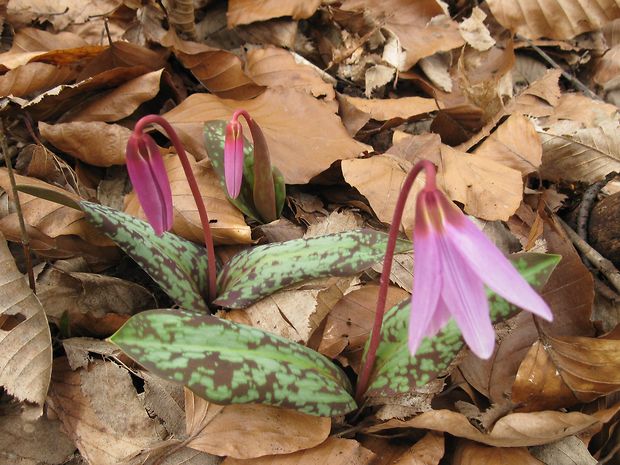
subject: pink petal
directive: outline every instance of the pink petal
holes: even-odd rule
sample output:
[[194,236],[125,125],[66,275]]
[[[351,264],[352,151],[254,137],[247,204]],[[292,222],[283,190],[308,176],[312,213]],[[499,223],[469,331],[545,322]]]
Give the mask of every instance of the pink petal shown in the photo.
[[431,337],[436,335],[448,322],[452,316],[451,312],[443,300],[440,296],[435,313],[432,318],[427,329],[427,337]]
[[152,172],[155,184],[160,193],[162,212],[161,212],[163,228],[164,232],[172,229],[174,216],[173,209],[172,195],[170,183],[161,153],[155,141],[146,133],[143,137],[149,156],[150,168]]
[[417,227],[414,239],[415,254],[414,261],[414,278],[411,310],[408,331],[408,344],[411,355],[415,355],[418,348],[423,338],[431,335],[428,330],[429,326],[434,320],[439,301],[442,284],[442,274],[438,246],[438,236],[432,232],[420,232]]
[[[487,298],[482,280],[473,272],[468,263],[457,251],[451,240],[444,236],[440,244],[440,254],[443,272],[443,284],[441,297],[452,314],[463,335],[465,341],[475,355],[483,359],[487,359],[493,354],[495,343],[495,332],[490,320]],[[450,233],[446,231],[446,236]]]
[[224,164],[225,182],[229,196],[234,199],[239,195],[243,177],[243,165],[244,159],[243,146],[244,144],[241,124],[237,121],[230,121],[226,127],[226,131],[224,151]]
[[462,215],[462,220],[456,224],[450,221],[446,222],[446,235],[453,246],[468,264],[475,274],[491,289],[510,302],[549,321],[554,318],[549,307],[540,296],[525,280],[504,255],[472,222]]
[[[139,150],[140,140],[139,136],[132,134],[129,139],[126,151],[126,162],[128,172],[139,201],[143,209],[148,222],[149,222],[158,236],[168,229],[167,213],[164,213],[167,207],[161,189],[162,187],[157,180],[151,163],[154,156],[148,153],[146,146],[143,146],[143,150]],[[162,174],[158,172],[158,177]],[[169,190],[169,183],[167,183]]]

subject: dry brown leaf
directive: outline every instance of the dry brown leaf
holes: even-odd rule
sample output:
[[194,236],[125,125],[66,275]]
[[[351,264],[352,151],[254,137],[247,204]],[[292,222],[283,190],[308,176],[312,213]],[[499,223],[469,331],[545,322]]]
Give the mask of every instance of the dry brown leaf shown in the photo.
[[[77,253],[83,253],[90,257],[107,258],[113,260],[118,256],[116,247],[113,242],[86,222],[83,212],[26,194],[19,193],[24,218],[29,232],[31,248],[44,256],[63,258],[69,257]],[[10,240],[19,242],[21,237],[18,218],[16,212],[0,219],[0,229],[6,236]],[[72,196],[79,201],[79,197],[52,185],[33,178],[16,175],[17,185],[21,184],[55,190],[64,195]],[[0,170],[0,186],[12,199],[12,193],[6,168]]]
[[524,176],[537,170],[541,163],[542,151],[541,141],[533,124],[525,116],[518,114],[513,114],[475,150],[475,154],[519,171]]
[[111,14],[123,3],[122,0],[91,0],[87,1],[79,0],[10,0],[7,11],[9,20],[14,27],[18,25],[27,25],[37,21],[43,22],[48,21],[52,24],[57,31],[61,31],[71,24],[76,23],[83,23],[94,17],[100,17]]
[[443,435],[433,431],[429,431],[422,439],[417,442],[395,460],[389,465],[438,465],[444,454],[445,450],[444,438]]
[[62,342],[67,358],[68,363],[71,369],[75,370],[79,368],[86,367],[95,359],[91,354],[96,354],[107,359],[120,359],[124,356],[119,348],[111,343],[104,340],[85,337],[72,337],[74,338],[64,339]]
[[614,105],[600,101],[594,100],[581,94],[575,93],[564,93],[561,97],[554,110],[553,114],[545,123],[545,125],[550,125],[559,120],[563,119],[577,121],[581,122],[586,127],[596,127],[600,121],[611,120],[618,111],[618,108]]
[[176,438],[181,438],[185,436],[184,387],[180,384],[157,377],[146,371],[141,371],[140,375],[144,380],[144,404],[148,411],[156,415],[162,422],[169,434]]
[[223,458],[192,449],[183,445],[182,441],[175,439],[169,439],[152,444],[129,460],[124,460],[122,465],[221,465],[222,459]]
[[374,462],[375,454],[362,446],[358,442],[354,440],[330,437],[323,443],[313,448],[291,454],[279,456],[269,456],[251,460],[241,460],[233,458],[226,458],[221,465],[314,465],[318,464],[341,465],[370,465]]
[[314,332],[340,299],[351,284],[352,278],[334,278],[305,284],[302,289],[282,290],[267,297],[245,309],[227,312],[225,318],[259,328],[305,345]]
[[160,81],[164,70],[160,69],[143,75],[122,84],[109,92],[101,94],[97,99],[88,104],[76,113],[72,114],[70,120],[74,122],[77,121],[88,122],[92,121],[113,122],[120,120],[130,115],[143,103],[150,100],[156,96],[160,89]]
[[59,261],[41,273],[37,278],[37,295],[46,310],[47,317],[60,328],[62,318],[68,318],[71,334],[87,334],[91,336],[106,337],[114,332],[132,315],[142,310],[156,307],[156,300],[146,289],[136,283],[109,276],[81,272],[89,267],[81,259],[76,267]]
[[554,443],[532,448],[531,451],[532,455],[539,459],[545,464],[562,465],[596,465],[601,463],[594,458],[590,453],[587,446],[584,441],[576,436],[571,436]]
[[189,437],[185,445],[194,449],[217,455],[240,459],[250,459],[266,455],[287,454],[319,445],[328,437],[331,426],[331,418],[313,416],[292,410],[257,404],[236,404],[225,406],[212,404],[197,396],[185,388],[185,407],[187,418],[186,429]]
[[287,17],[283,17],[268,21],[255,23],[245,26],[239,26],[236,30],[240,38],[249,43],[262,44],[271,44],[280,47],[292,50],[296,48],[295,42],[298,35],[298,22]]
[[325,96],[326,100],[332,100],[336,97],[333,85],[324,81],[319,69],[310,64],[299,61],[299,55],[294,55],[289,51],[276,47],[269,47],[251,49],[247,54],[245,71],[250,78],[259,85],[270,87],[281,87],[292,88],[309,93],[315,97]]
[[591,183],[601,180],[609,173],[613,171],[620,171],[620,130],[618,120],[608,120],[600,123],[597,127],[580,129],[568,132],[558,129],[551,128],[547,131],[540,133],[543,145],[543,163],[541,169],[541,173],[544,178],[557,181],[561,179]]
[[[369,284],[356,288],[349,292],[340,300],[336,304],[328,315],[319,346],[318,351],[330,358],[334,358],[344,351],[351,352],[358,352],[363,349],[373,324],[379,285]],[[409,297],[409,293],[397,287],[391,286],[388,289],[386,308],[390,308]]]
[[123,126],[96,121],[81,122],[50,124],[39,122],[39,128],[41,135],[57,148],[87,163],[97,166],[106,167],[125,164],[125,150],[131,131]]
[[0,96],[3,97],[10,95],[16,97],[24,97],[37,91],[46,91],[56,86],[63,84],[72,80],[77,76],[76,70],[69,66],[57,66],[49,64],[36,62],[23,65],[11,70],[0,77]]
[[525,447],[514,448],[512,447],[492,447],[486,446],[467,440],[459,440],[451,465],[545,465],[532,456]]
[[447,53],[438,53],[422,59],[417,63],[431,83],[443,91],[449,93],[451,93],[453,89],[453,80],[450,74],[450,69],[452,65],[452,57]]
[[251,0],[230,0],[228,4],[227,18],[229,28],[238,26],[285,16],[291,16],[294,20],[310,18],[314,13],[321,4],[321,0],[263,0],[259,2]]
[[495,39],[493,39],[488,29],[484,24],[484,20],[488,16],[478,7],[474,7],[470,17],[462,21],[459,25],[459,31],[467,43],[478,51],[485,51],[495,45]]
[[[213,169],[207,164],[196,164],[188,153],[193,171],[209,216],[214,242],[221,244],[246,244],[251,243],[251,231],[245,222],[242,213],[233,206],[228,200]],[[179,158],[175,156],[170,156],[163,159],[167,171],[172,191],[174,214],[174,221],[172,231],[176,234],[198,243],[204,242],[202,226],[196,205]],[[134,191],[126,197],[125,206],[125,212],[143,219],[144,214]]]
[[365,432],[372,433],[392,429],[411,428],[428,429],[436,431],[442,431],[458,437],[469,439],[484,444],[500,447],[522,447],[545,444],[580,432],[600,423],[595,417],[577,412],[566,413],[553,411],[547,411],[528,413],[513,413],[499,419],[488,433],[482,432],[471,424],[464,414],[448,410],[433,410],[421,414],[409,420],[392,420],[366,428]]
[[488,4],[494,17],[505,27],[529,39],[536,39],[542,37],[557,39],[570,39],[582,33],[599,29],[608,22],[620,16],[620,6],[616,0],[595,0],[584,4],[577,0],[488,0]]
[[265,135],[270,151],[272,164],[281,170],[287,184],[303,184],[329,167],[334,161],[356,157],[369,147],[350,137],[336,114],[334,106],[324,102],[318,101],[305,93],[289,89],[268,89],[261,95],[251,100],[240,101],[220,99],[214,95],[202,94],[193,94],[177,107],[164,115],[178,132],[189,151],[201,159],[206,155],[203,140],[203,125],[205,121],[220,120],[228,121],[236,109],[244,107],[261,127]]
[[44,416],[36,420],[29,419],[24,414],[0,411],[0,463],[8,465],[59,465],[64,464],[73,454],[75,447],[71,440],[61,430],[61,423],[57,420],[52,420]]
[[397,118],[405,120],[412,117],[429,113],[438,109],[435,100],[430,98],[416,97],[406,97],[391,99],[367,99],[342,95],[341,99],[367,115],[372,119],[379,121],[386,121]]
[[450,198],[463,204],[466,213],[489,221],[498,220],[506,221],[517,209],[521,203],[523,192],[523,184],[520,172],[479,155],[462,153],[448,146],[443,145],[441,149],[442,162],[440,166],[439,181]]
[[50,332],[45,312],[39,301],[28,286],[23,276],[18,270],[4,238],[0,233],[0,253],[3,275],[0,293],[2,304],[0,308],[0,384],[8,394],[21,401],[28,401],[42,406],[45,400],[50,382],[52,363],[52,349]]
[[62,422],[66,432],[75,442],[81,454],[88,462],[103,465],[117,465],[122,459],[135,454],[160,438],[158,422],[150,418],[136,392],[129,374],[127,370],[111,362],[95,361],[86,369],[71,371],[65,358],[55,359],[49,400],[51,407]]
[[346,210],[340,211],[334,210],[327,216],[314,223],[309,225],[303,237],[306,238],[338,233],[352,230],[362,228],[364,224],[364,220],[359,214],[352,210]]
[[177,37],[172,28],[162,39],[161,44],[166,47],[171,48],[181,63],[211,92],[222,98],[249,99],[256,97],[264,91],[264,87],[259,85],[244,73],[241,60],[235,55],[228,51],[211,47],[197,42],[185,41]]
[[[412,253],[406,253],[404,254],[394,254],[392,269],[390,273],[390,281],[411,294],[413,287],[413,273],[414,257]],[[372,269],[378,273],[382,273],[383,262],[373,265]]]
[[366,11],[369,16],[373,18],[378,27],[387,29],[397,36],[402,47],[406,52],[406,58],[401,70],[406,70],[412,67],[420,59],[440,51],[447,51],[463,45],[464,41],[459,32],[457,23],[444,15],[444,10],[435,0],[346,0],[341,7],[345,11]]

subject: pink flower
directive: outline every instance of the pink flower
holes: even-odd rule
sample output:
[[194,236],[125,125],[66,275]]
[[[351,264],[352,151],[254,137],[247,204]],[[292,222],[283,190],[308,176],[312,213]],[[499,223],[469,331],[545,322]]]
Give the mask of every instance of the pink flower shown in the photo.
[[225,182],[229,196],[234,199],[239,195],[243,177],[244,153],[244,147],[242,126],[238,119],[238,112],[235,112],[231,121],[227,124],[226,129],[224,152],[224,164]]
[[128,172],[139,201],[144,211],[147,220],[153,228],[156,234],[160,235],[172,228],[173,219],[172,195],[168,177],[159,148],[155,142],[149,135],[142,132],[137,125],[130,137],[126,149],[126,163]]
[[489,239],[440,191],[435,187],[434,168],[428,161],[431,169],[426,166],[427,184],[417,197],[414,236],[414,247],[415,253],[412,307],[409,325],[409,351],[415,355],[422,338],[434,336],[452,316],[456,321],[468,346],[480,358],[487,359],[493,354],[495,342],[495,332],[489,316],[489,306],[485,290],[485,285],[508,301],[549,321],[553,318],[549,307]]

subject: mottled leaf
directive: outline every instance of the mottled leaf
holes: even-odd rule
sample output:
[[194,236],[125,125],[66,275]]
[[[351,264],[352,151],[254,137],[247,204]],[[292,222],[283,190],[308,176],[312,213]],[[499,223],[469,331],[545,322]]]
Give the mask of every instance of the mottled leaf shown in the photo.
[[[264,222],[256,208],[254,202],[253,190],[254,186],[254,169],[253,144],[242,135],[244,139],[244,160],[243,179],[239,196],[234,199],[228,197],[230,202],[246,215],[255,220],[260,222]],[[226,122],[220,120],[206,122],[204,127],[205,145],[208,155],[213,167],[219,178],[222,189],[226,192],[224,172],[224,147]],[[276,214],[279,218],[283,207],[286,195],[285,185],[283,176],[276,167],[272,167],[272,172],[276,198]]]
[[151,276],[173,300],[183,307],[204,311],[209,311],[204,298],[208,285],[207,269],[208,265],[205,248],[171,233],[165,233],[161,236],[157,236],[150,225],[146,222],[119,211],[98,204],[82,201],[80,205],[88,221],[102,231],[115,242]]
[[[422,386],[432,380],[446,369],[464,345],[460,331],[453,318],[435,337],[423,339],[415,358],[411,356],[407,347],[410,300],[406,299],[386,312],[382,329],[382,338],[377,353],[377,357],[369,388],[365,396],[382,397],[410,391],[411,386]],[[559,255],[527,253],[510,256],[513,264],[531,285],[539,289],[545,284],[560,259]],[[491,318],[494,323],[508,319],[520,310],[510,303],[488,290]]]
[[342,372],[328,359],[313,350],[256,328],[219,319],[213,316],[175,309],[161,309],[143,312],[131,318],[110,340],[136,361],[160,377],[182,383],[202,398],[218,404],[230,404],[259,403],[290,408],[313,415],[328,416],[343,414],[355,409],[356,405],[349,393],[349,382]]
[[[369,229],[364,229],[316,237],[269,244],[252,248],[241,252],[234,256],[225,266],[218,277],[219,294],[215,300],[216,304],[232,308],[243,308],[285,287],[310,279],[334,276],[346,276],[353,275],[369,267],[383,258],[387,243],[387,234]],[[396,253],[402,253],[411,249],[411,243],[400,239],[396,245]]]

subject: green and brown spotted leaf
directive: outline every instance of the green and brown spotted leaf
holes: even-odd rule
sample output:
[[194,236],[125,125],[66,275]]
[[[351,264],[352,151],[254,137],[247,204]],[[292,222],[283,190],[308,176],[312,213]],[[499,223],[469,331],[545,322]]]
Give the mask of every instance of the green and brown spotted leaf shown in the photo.
[[[464,345],[460,330],[453,319],[434,337],[423,339],[415,357],[411,356],[407,347],[410,300],[408,299],[396,305],[386,312],[382,329],[382,338],[377,351],[375,366],[368,389],[365,395],[369,397],[385,397],[410,391],[412,386],[423,386],[445,371]],[[546,283],[561,257],[557,255],[529,253],[510,256],[511,261],[528,283],[538,290]],[[495,324],[515,315],[520,309],[488,290],[491,319]]]
[[174,301],[184,308],[191,308],[202,311],[209,311],[204,299],[208,286],[208,262],[206,252],[204,248],[188,240],[167,232],[158,237],[148,223],[127,214],[99,204],[83,201],[78,204],[84,212],[87,220],[102,231],[120,247],[150,275]]
[[332,416],[348,413],[357,407],[349,392],[350,386],[347,377],[329,359],[306,347],[256,328],[219,319],[213,316],[177,309],[160,309],[143,312],[132,317],[110,340],[136,361],[160,377],[182,383],[199,396],[216,404],[234,404],[259,403],[293,409],[316,416]]
[[[264,222],[254,203],[254,169],[253,144],[243,135],[244,141],[244,159],[243,178],[239,196],[235,199],[228,197],[230,202],[246,215],[259,222]],[[224,156],[225,130],[227,122],[219,120],[206,122],[204,127],[205,145],[209,159],[220,181],[222,189],[226,192],[224,170]],[[286,190],[283,176],[276,167],[272,167],[272,172],[275,191],[276,205],[276,214],[279,218],[283,208],[286,196]]]
[[[258,246],[238,253],[225,265],[218,277],[218,297],[214,300],[216,304],[230,308],[244,308],[281,289],[311,279],[336,276],[349,276],[357,274],[382,259],[385,253],[387,242],[387,234],[369,229],[363,229],[305,239],[299,239]],[[410,241],[397,240],[396,253],[403,253],[412,249]]]

